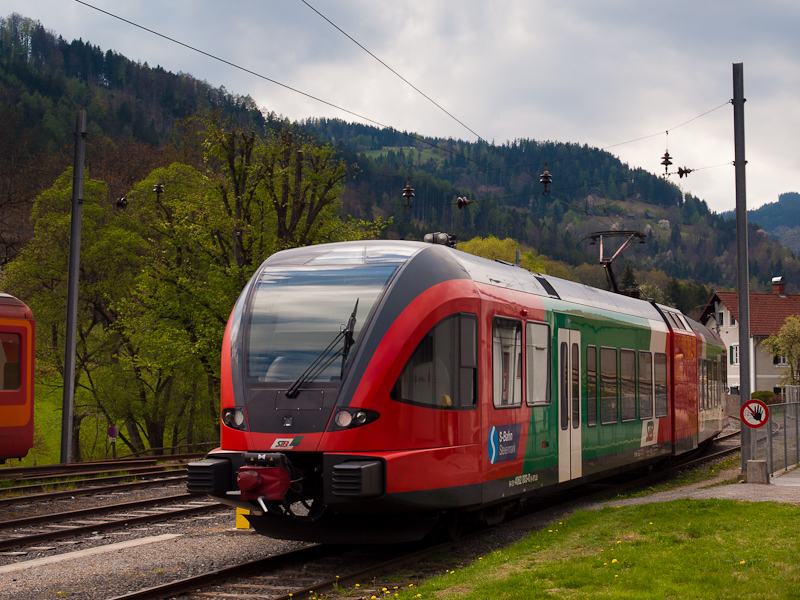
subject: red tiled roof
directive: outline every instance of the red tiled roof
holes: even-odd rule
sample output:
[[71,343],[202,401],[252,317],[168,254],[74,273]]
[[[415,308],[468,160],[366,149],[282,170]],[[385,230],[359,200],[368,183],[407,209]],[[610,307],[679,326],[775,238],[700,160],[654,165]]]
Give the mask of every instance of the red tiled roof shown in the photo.
[[[750,294],[749,298],[750,308],[750,336],[769,336],[779,332],[787,317],[791,315],[800,315],[800,294],[790,295],[773,294]],[[703,321],[714,312],[714,301],[718,300],[727,307],[737,321],[739,321],[738,293],[734,292],[716,292],[703,312]]]

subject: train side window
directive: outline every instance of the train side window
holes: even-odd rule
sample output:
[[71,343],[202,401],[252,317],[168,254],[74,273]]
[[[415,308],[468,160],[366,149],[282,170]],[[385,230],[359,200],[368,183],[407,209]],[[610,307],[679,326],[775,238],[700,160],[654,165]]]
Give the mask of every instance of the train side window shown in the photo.
[[0,333],[0,359],[2,362],[2,368],[0,372],[0,390],[10,391],[11,390],[19,390],[21,381],[20,348],[21,340],[20,335],[13,333]]
[[527,322],[526,327],[526,402],[530,405],[549,405],[551,401],[550,396],[550,328],[548,324],[543,323]]
[[602,425],[617,423],[618,419],[618,381],[617,350],[614,348],[601,348],[600,363],[600,417]]
[[654,365],[655,393],[655,415],[659,418],[667,416],[668,412],[667,373],[667,356],[663,353],[656,353]]
[[587,425],[592,427],[597,425],[597,394],[598,390],[597,377],[597,350],[595,346],[587,346],[586,355],[587,385]]
[[521,405],[522,399],[521,372],[520,374],[522,350],[522,327],[520,322],[508,319],[496,318],[493,324],[493,402],[495,407],[500,408],[517,407]]
[[443,409],[473,409],[477,403],[476,385],[477,373],[477,317],[472,314],[453,314],[438,322],[422,339],[404,367],[392,390],[390,397],[397,401]]
[[621,395],[621,416],[623,422],[636,420],[636,353],[632,350],[622,349],[620,355],[620,373]]
[[705,367],[705,360],[699,357],[698,362],[698,402],[700,410],[704,410],[705,406],[706,396]]
[[638,385],[639,407],[639,418],[642,420],[648,420],[653,418],[653,355],[649,352],[639,351],[639,372]]

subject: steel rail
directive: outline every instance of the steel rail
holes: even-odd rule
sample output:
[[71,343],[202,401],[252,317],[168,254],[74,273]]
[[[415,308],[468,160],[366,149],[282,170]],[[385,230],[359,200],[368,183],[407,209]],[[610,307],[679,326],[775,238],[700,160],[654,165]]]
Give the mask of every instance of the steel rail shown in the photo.
[[89,525],[83,525],[49,532],[26,535],[0,540],[0,551],[23,547],[28,545],[68,538],[104,531],[131,526],[158,522],[220,510],[229,510],[229,506],[219,503],[209,503],[205,505],[159,512],[158,514],[136,516],[125,516],[116,520]]
[[135,510],[151,506],[155,506],[177,502],[184,502],[203,498],[205,494],[181,494],[133,501],[56,513],[50,513],[10,520],[0,521],[0,530],[28,527],[44,523],[48,524],[62,520],[81,518],[106,514],[111,512],[129,510]]
[[188,475],[182,474],[180,475],[127,483],[71,489],[37,494],[0,498],[0,508],[16,504],[47,501],[79,496],[108,493],[168,485],[187,481]]
[[[169,469],[159,468],[146,470],[139,472],[116,475],[86,479],[55,481],[47,483],[38,483],[12,487],[0,488],[3,493],[21,493],[25,496],[31,496],[25,492],[32,491],[43,491],[49,488],[58,487],[62,487],[70,485],[80,485],[91,484],[96,482],[108,484],[114,482],[121,482],[136,477],[152,479],[152,478],[175,474],[184,474],[188,471],[185,468],[181,469]],[[92,489],[97,486],[88,485],[84,488],[75,488],[78,489]]]

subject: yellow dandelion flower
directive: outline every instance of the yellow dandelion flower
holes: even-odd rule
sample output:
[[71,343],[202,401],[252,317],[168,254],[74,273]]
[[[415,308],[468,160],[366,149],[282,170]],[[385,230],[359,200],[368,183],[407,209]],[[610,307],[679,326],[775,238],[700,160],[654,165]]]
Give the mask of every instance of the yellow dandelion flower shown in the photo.
[[743,565],[747,562],[745,560],[741,560],[739,564],[742,565]]
[[616,578],[617,578],[620,576],[618,575],[613,576]]
[[616,563],[619,561],[616,559],[612,559],[612,564]]

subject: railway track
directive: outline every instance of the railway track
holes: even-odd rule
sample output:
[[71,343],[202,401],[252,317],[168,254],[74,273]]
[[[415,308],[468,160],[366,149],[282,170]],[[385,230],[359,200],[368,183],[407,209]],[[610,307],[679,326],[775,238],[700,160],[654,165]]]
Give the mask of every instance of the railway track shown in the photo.
[[230,510],[227,506],[208,500],[194,494],[181,494],[171,496],[126,502],[58,513],[53,513],[0,521],[0,552],[16,549],[21,550],[27,546],[46,543],[98,533],[104,531],[116,530],[193,516],[220,510]]
[[0,508],[22,503],[43,502],[64,498],[161,486],[186,480],[186,464],[201,455],[192,454],[167,457],[168,461],[159,463],[154,459],[142,459],[88,463],[0,469]]
[[[397,582],[374,585],[375,580],[408,565],[418,563],[433,553],[444,553],[464,544],[469,538],[482,535],[485,531],[478,531],[465,536],[457,541],[434,545],[382,546],[356,549],[343,546],[317,545],[307,548],[204,573],[165,584],[114,597],[113,600],[157,600],[179,596],[183,600],[192,600],[202,598],[268,598],[272,600],[287,600],[313,593],[328,593],[340,588],[353,588],[358,582],[358,597],[383,597],[392,592]],[[672,472],[692,468],[697,464],[716,460],[737,451],[738,444],[720,451],[707,452],[654,474],[626,478],[619,477],[574,488],[565,493],[557,493],[537,500],[534,508],[520,512],[520,516],[530,516],[550,510],[568,500],[586,500],[620,493],[636,487],[649,486],[654,480],[668,478]],[[363,567],[353,571],[352,564],[359,564]],[[736,431],[725,438],[736,436]]]

